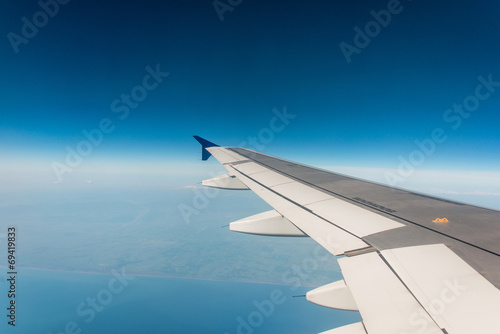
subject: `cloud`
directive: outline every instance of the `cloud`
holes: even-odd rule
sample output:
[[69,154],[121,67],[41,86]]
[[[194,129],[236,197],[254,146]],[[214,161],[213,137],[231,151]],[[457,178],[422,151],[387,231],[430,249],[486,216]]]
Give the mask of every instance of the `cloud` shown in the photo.
[[475,191],[470,191],[466,192],[462,191],[463,192],[450,190],[436,189],[431,189],[430,192],[434,194],[446,194],[461,195],[465,195],[486,196],[500,196],[500,193],[498,192]]
[[190,189],[203,189],[204,187],[200,185],[186,185],[188,186],[177,187],[173,188],[173,190],[177,190]]

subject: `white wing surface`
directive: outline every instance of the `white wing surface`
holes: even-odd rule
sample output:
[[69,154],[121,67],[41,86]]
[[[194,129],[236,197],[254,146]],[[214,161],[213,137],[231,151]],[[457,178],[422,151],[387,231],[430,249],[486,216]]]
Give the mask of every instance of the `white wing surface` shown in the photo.
[[212,155],[227,169],[228,174],[203,182],[205,186],[232,189],[250,189],[272,206],[273,210],[231,223],[230,229],[238,232],[277,236],[309,236],[337,257],[344,279],[310,291],[306,296],[309,301],[328,307],[349,310],[359,310],[364,321],[325,332],[331,334],[440,334],[500,334],[500,212],[493,210],[382,185],[288,161],[243,148],[221,147],[199,137],[194,136],[202,145],[203,161]]

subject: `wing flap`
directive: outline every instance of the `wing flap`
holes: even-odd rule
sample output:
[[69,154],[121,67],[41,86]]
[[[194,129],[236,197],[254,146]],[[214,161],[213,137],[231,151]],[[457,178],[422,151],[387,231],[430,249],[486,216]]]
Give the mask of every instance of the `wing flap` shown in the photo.
[[356,323],[344,326],[330,330],[324,332],[318,333],[321,334],[367,334],[367,333],[362,323],[358,322],[360,323]]
[[[264,172],[269,170],[268,168],[264,167],[261,165],[254,162],[246,162],[237,165],[237,169],[242,173],[248,175]],[[216,148],[212,150],[215,151],[219,151]]]
[[297,182],[292,182],[271,187],[272,190],[293,201],[303,206],[313,203],[333,198],[332,196],[301,183]]
[[[209,142],[203,148],[225,166],[230,176],[234,176],[274,208],[271,218],[281,216],[302,232],[311,237],[334,255],[348,255],[339,261],[346,284],[363,318],[363,323],[353,324],[325,332],[331,334],[422,334],[468,334],[472,333],[499,334],[498,316],[500,312],[500,298],[497,250],[498,220],[499,212],[380,185],[317,169],[244,149],[224,148]],[[267,232],[262,234],[277,234],[267,231],[274,226],[256,226],[269,218],[265,212],[258,222],[250,227],[251,232]],[[447,217],[446,224],[436,224],[436,217]],[[346,292],[340,287],[336,287],[332,295]],[[325,305],[335,305],[326,300],[320,300]],[[484,253],[491,257],[487,258],[477,255]],[[424,233],[434,233],[431,239]],[[419,233],[407,234],[416,229]],[[282,233],[281,226],[275,226]]]
[[270,210],[262,213],[238,220],[229,224],[230,230],[243,233],[277,236],[307,236],[294,225],[290,221],[274,210]]
[[303,232],[311,237],[334,255],[340,255],[352,250],[368,247],[368,245],[360,239],[353,235],[339,228],[327,221],[305,210],[285,197],[263,186],[244,175],[234,168],[235,166],[225,165],[226,168],[234,173],[240,180],[260,197],[273,207],[282,215]]
[[448,333],[465,334],[475,333],[490,334],[498,333],[498,316],[500,316],[500,291],[446,246],[442,244],[400,248],[380,252],[420,303],[442,328],[446,329]]
[[310,291],[306,295],[306,299],[311,302],[319,305],[331,308],[345,310],[358,311],[358,308],[350,290],[348,286],[346,285],[344,280],[340,280],[320,287]]
[[336,198],[332,198],[325,201],[323,201],[306,205],[306,207],[310,209],[316,214],[355,234],[356,236],[361,237],[404,226],[404,225],[393,220],[366,210],[357,206]]
[[[254,162],[247,162],[238,164],[229,164],[233,173],[236,169],[240,178],[244,176],[248,179],[256,183],[263,189],[268,189],[291,202],[308,210],[325,220],[332,223],[345,230],[361,238],[368,235],[404,226],[404,225],[379,214],[364,209],[334,197],[327,193],[310,186],[291,179]],[[220,148],[214,148],[211,152],[218,150]]]
[[234,176],[228,174],[224,174],[210,179],[204,180],[202,181],[202,185],[208,187],[218,188],[225,189],[235,189],[244,190],[248,189],[248,187],[242,183],[239,179]]
[[373,252],[357,256],[342,258],[338,260],[340,266],[347,285],[350,289],[363,318],[363,322],[369,334],[437,334],[443,332],[437,325],[377,253]]
[[266,185],[270,187],[286,184],[290,183],[295,182],[293,179],[286,177],[278,173],[273,171],[268,170],[261,172],[252,174],[252,178],[258,182]]

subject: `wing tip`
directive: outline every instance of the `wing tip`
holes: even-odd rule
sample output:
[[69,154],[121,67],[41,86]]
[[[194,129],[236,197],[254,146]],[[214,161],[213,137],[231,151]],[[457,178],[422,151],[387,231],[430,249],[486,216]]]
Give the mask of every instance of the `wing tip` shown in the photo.
[[195,139],[201,144],[202,148],[202,160],[205,161],[211,156],[211,153],[205,148],[214,147],[219,147],[219,145],[213,143],[199,136],[195,135],[193,135],[194,139]]

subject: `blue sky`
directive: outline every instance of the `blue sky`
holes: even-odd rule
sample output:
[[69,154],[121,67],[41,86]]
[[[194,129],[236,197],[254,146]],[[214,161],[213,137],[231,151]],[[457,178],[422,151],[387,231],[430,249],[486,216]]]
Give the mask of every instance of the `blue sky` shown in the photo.
[[[210,257],[214,248],[245,264],[235,268],[233,262],[223,267],[235,280],[269,271],[277,275],[288,268],[282,260],[311,256],[306,252],[297,252],[297,242],[285,240],[269,251],[266,239],[245,239],[248,248],[231,246],[250,236],[226,236],[220,226],[268,208],[258,197],[224,192],[204,207],[188,224],[180,218],[179,204],[194,204],[200,181],[223,173],[223,168],[214,159],[202,164],[199,144],[191,137],[196,134],[223,146],[245,146],[284,158],[386,183],[388,176],[404,173],[403,164],[420,159],[409,175],[395,185],[500,209],[500,112],[500,23],[498,2],[401,0],[361,1],[288,1],[236,0],[215,0],[219,8],[231,8],[221,14],[214,7],[214,0],[125,1],[4,0],[0,9],[0,83],[0,206],[5,218],[0,224],[20,224],[25,264],[42,257],[37,266],[43,267],[75,256],[91,266],[101,265],[91,255],[95,248],[85,232],[101,235],[110,252],[98,252],[106,260],[138,254],[132,246],[150,247],[141,240],[178,241],[177,253],[189,248],[197,261],[199,248]],[[134,209],[130,201],[151,208],[153,215],[123,217],[123,208],[104,205],[108,200]],[[349,44],[356,52],[346,56],[340,46]],[[457,107],[468,102],[470,111],[455,112]],[[119,232],[112,223],[128,225],[126,231]],[[88,204],[108,209],[103,216]],[[179,230],[188,235],[196,231],[194,240],[183,238]],[[168,225],[177,224],[183,228],[168,230]],[[157,264],[142,260],[136,266]],[[261,250],[270,257],[254,257]],[[76,158],[71,152],[86,152]],[[43,6],[54,15],[44,14]],[[208,228],[214,237],[206,238]],[[180,267],[194,262],[186,260]],[[72,211],[77,203],[80,211]]]
[[[3,4],[1,27],[4,36],[0,56],[2,99],[0,131],[0,153],[4,158],[4,169],[18,169],[27,165],[32,169],[49,170],[53,161],[64,162],[68,146],[74,149],[85,137],[81,131],[98,128],[102,119],[109,119],[114,127],[76,168],[104,168],[117,162],[129,166],[141,162],[140,168],[163,163],[189,163],[198,158],[199,148],[190,135],[198,134],[222,145],[235,146],[266,128],[274,116],[273,109],[286,110],[296,117],[265,146],[264,152],[311,164],[398,168],[399,156],[407,157],[416,147],[414,141],[428,139],[435,128],[443,128],[447,137],[419,168],[498,171],[500,135],[496,129],[499,123],[500,91],[493,91],[456,130],[442,118],[447,109],[474,94],[480,76],[500,81],[498,4],[473,2],[385,1],[326,1],[294,2],[244,1],[224,13],[221,21],[211,1],[132,1],[88,3],[73,1],[59,5],[58,13],[49,19],[27,43],[13,46],[8,34],[22,36],[23,16],[31,22],[42,7],[34,2],[12,1]],[[144,82],[148,67],[170,73],[122,120],[112,109],[111,103]],[[352,55],[349,64],[339,45],[343,42],[355,46],[355,26],[364,31],[367,23],[375,20],[371,11],[387,10],[389,5],[396,8],[388,24],[370,38],[369,44]]]

